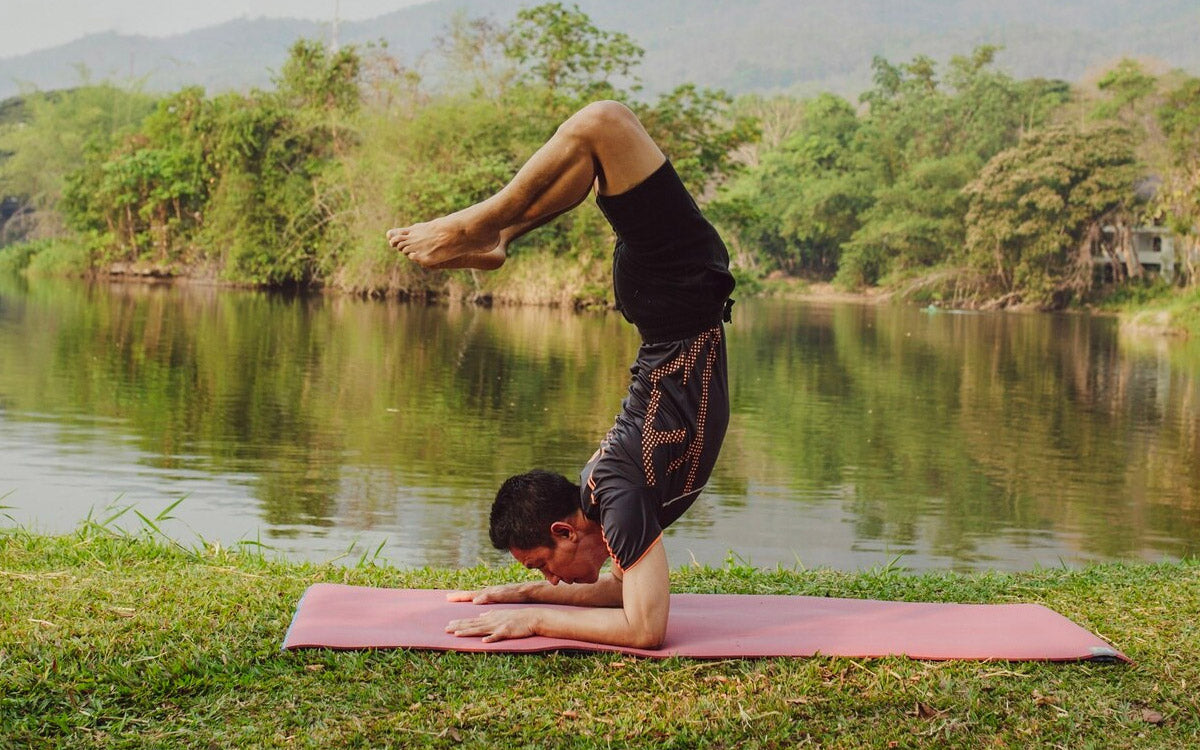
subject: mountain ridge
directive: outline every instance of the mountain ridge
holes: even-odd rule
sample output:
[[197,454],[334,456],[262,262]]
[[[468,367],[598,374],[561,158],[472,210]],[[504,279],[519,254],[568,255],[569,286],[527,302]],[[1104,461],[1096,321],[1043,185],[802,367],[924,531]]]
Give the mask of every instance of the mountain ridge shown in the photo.
[[[851,96],[870,86],[870,60],[879,54],[896,63],[922,53],[940,61],[983,44],[999,44],[998,66],[1015,76],[1080,80],[1123,56],[1156,59],[1162,67],[1200,72],[1200,5],[1191,0],[1164,0],[1149,8],[1115,0],[1062,0],[1056,3],[1018,0],[1002,5],[976,0],[916,0],[899,7],[887,0],[748,0],[734,4],[712,0],[577,0],[599,28],[624,32],[647,51],[638,72],[651,96],[686,82],[741,93],[832,91]],[[0,99],[15,95],[25,87],[49,90],[81,84],[80,65],[97,78],[140,82],[146,90],[162,92],[197,83],[213,92],[270,86],[272,71],[281,68],[289,46],[300,37],[330,39],[330,23],[290,19],[242,18],[174,36],[155,38],[103,31],[54,48],[0,59]],[[363,21],[341,22],[338,36],[344,45],[384,41],[405,65],[418,68],[455,13],[507,23],[530,0],[434,0]]]

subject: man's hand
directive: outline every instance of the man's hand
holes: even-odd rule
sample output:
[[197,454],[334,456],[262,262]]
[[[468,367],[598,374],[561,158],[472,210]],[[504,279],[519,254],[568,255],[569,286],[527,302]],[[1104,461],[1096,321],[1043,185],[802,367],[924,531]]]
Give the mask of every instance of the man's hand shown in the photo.
[[535,635],[648,649],[660,648],[665,635],[669,611],[669,571],[665,551],[659,538],[635,566],[624,572],[623,581],[608,573],[595,584],[561,584],[556,586],[544,581],[492,587],[478,591],[453,592],[447,595],[451,601],[494,602],[528,602],[574,605],[560,608],[535,607],[495,609],[476,617],[455,620],[446,625],[446,632],[459,636],[482,636],[485,642],[528,637]]
[[532,601],[528,595],[529,583],[513,583],[488,587],[477,591],[454,591],[447,594],[447,600],[453,602],[471,602],[478,605],[498,603],[520,603]]
[[446,627],[446,632],[461,637],[483,636],[482,642],[487,643],[510,639],[516,639],[530,637],[536,634],[535,629],[539,610],[526,608],[524,609],[502,609],[489,611],[477,617],[451,621]]

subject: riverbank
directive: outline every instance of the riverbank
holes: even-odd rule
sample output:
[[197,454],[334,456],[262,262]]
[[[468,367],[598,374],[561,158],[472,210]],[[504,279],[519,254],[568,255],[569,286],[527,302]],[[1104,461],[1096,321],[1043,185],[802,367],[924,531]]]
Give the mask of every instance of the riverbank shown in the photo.
[[1146,302],[1116,308],[1123,330],[1134,335],[1151,335],[1187,338],[1200,338],[1200,288],[1189,290],[1179,290],[1161,298]]
[[[1112,299],[1082,306],[1080,310],[1088,314],[1118,317],[1123,332],[1136,337],[1155,338],[1200,338],[1200,289],[1180,289],[1162,285],[1151,285],[1149,293],[1118,294]],[[874,305],[893,303],[942,306],[917,297],[905,291],[919,285],[910,284],[905,287],[873,287],[852,291],[841,289],[831,283],[785,277],[766,280],[755,293],[765,296],[828,304],[847,303]],[[1034,310],[1038,308],[1017,306],[1004,309]],[[980,309],[999,309],[983,304]]]
[[130,537],[90,523],[71,536],[45,536],[18,530],[0,530],[0,735],[11,746],[170,747],[267,747],[497,746],[830,747],[1185,747],[1200,743],[1200,625],[1200,563],[1110,565],[1009,574],[906,574],[891,568],[855,572],[687,568],[672,572],[675,591],[798,594],[936,601],[1044,603],[1114,643],[1135,661],[1133,665],[934,662],[888,659],[647,660],[609,655],[492,656],[399,651],[368,653],[314,651],[283,653],[278,650],[296,603],[306,586],[320,581],[379,586],[461,588],[527,577],[524,569],[399,570],[363,557],[353,566],[287,563],[256,552],[254,544],[239,552],[212,545],[188,548],[143,534]]
[[[339,280],[313,287],[335,294],[420,301],[494,305],[527,305],[587,309],[612,308],[611,294],[605,265],[597,262],[584,267],[562,263],[557,258],[536,256],[516,258],[498,272],[428,272],[414,268],[371,282]],[[115,263],[101,270],[86,270],[89,262],[79,247],[50,242],[0,248],[0,273],[24,273],[31,276],[77,276],[117,282],[201,284],[243,288],[248,285],[222,281],[215,269],[151,263]],[[1200,288],[1179,289],[1159,283],[1118,289],[1106,299],[1079,308],[1086,313],[1118,316],[1123,329],[1132,336],[1149,337],[1200,338]],[[948,276],[943,270],[924,277],[915,277],[898,284],[847,290],[825,281],[778,275],[759,278],[742,274],[736,298],[769,297],[824,303],[886,304],[891,303],[944,306],[928,296],[928,289],[946,285]],[[1038,309],[1033,307],[1003,306],[984,299],[974,309]]]

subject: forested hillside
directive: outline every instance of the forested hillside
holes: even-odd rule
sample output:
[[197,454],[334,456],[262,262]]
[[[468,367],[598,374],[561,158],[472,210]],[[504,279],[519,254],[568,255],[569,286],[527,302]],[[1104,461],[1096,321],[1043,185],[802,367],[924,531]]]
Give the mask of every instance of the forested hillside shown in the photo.
[[[855,97],[871,83],[870,61],[877,55],[901,61],[922,53],[942,62],[982,44],[998,45],[997,65],[1017,78],[1040,77],[1079,81],[1122,57],[1149,59],[1200,74],[1200,5],[1192,0],[1164,0],[1146,5],[1114,0],[1065,0],[1053,3],[1028,0],[998,3],[987,0],[924,0],[901,3],[884,0],[740,0],[733,2],[710,0],[579,0],[579,7],[602,27],[626,33],[647,52],[640,74],[649,95],[660,94],[686,82],[725,89],[735,94],[754,92],[816,93],[824,90]],[[45,90],[79,85],[81,64],[95,79],[142,80],[147,89],[162,92],[193,84],[216,90],[269,86],[271,71],[280,71],[290,45],[300,38],[331,40],[332,23],[249,18],[165,39],[99,34],[49,50],[0,60],[0,99],[17,93],[22,83]],[[436,40],[456,13],[490,20],[505,27],[530,0],[436,0],[367,21],[340,23],[337,34],[342,43],[385,43],[403,64],[428,76],[437,65]]]
[[1092,299],[1116,286],[1141,287],[1148,275],[1131,251],[1131,228],[1154,224],[1178,239],[1179,283],[1196,284],[1200,259],[1200,78],[1181,72],[1158,73],[1135,61],[1121,60],[1084,85],[1011,75],[996,62],[997,49],[985,45],[941,63],[928,56],[870,59],[872,85],[860,96],[729,96],[686,83],[653,99],[634,90],[647,54],[628,34],[606,29],[578,10],[554,2],[522,11],[509,26],[462,16],[441,31],[434,76],[424,76],[386,48],[345,46],[334,52],[318,41],[296,42],[270,88],[217,94],[192,86],[159,98],[110,86],[90,86],[8,103],[0,130],[0,194],[12,206],[0,243],[24,242],[0,252],[0,266],[27,268],[30,273],[98,271],[212,277],[235,283],[319,285],[369,295],[441,296],[580,305],[609,303],[610,230],[591,203],[521,240],[502,269],[491,274],[424,272],[390,250],[382,238],[387,228],[451,212],[495,192],[568,113],[594,98],[623,99],[638,113],[728,238],[744,294],[778,274],[833,280],[847,289],[883,285],[923,301],[958,306],[1017,305],[1057,308]]

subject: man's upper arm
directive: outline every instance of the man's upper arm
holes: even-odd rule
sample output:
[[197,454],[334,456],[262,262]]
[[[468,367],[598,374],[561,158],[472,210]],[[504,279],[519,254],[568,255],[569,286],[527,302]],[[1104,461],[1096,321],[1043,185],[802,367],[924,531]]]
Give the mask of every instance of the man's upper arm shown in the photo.
[[661,645],[665,635],[669,612],[669,568],[661,536],[634,566],[622,572],[622,597],[623,609],[627,620],[642,647],[653,648]]

